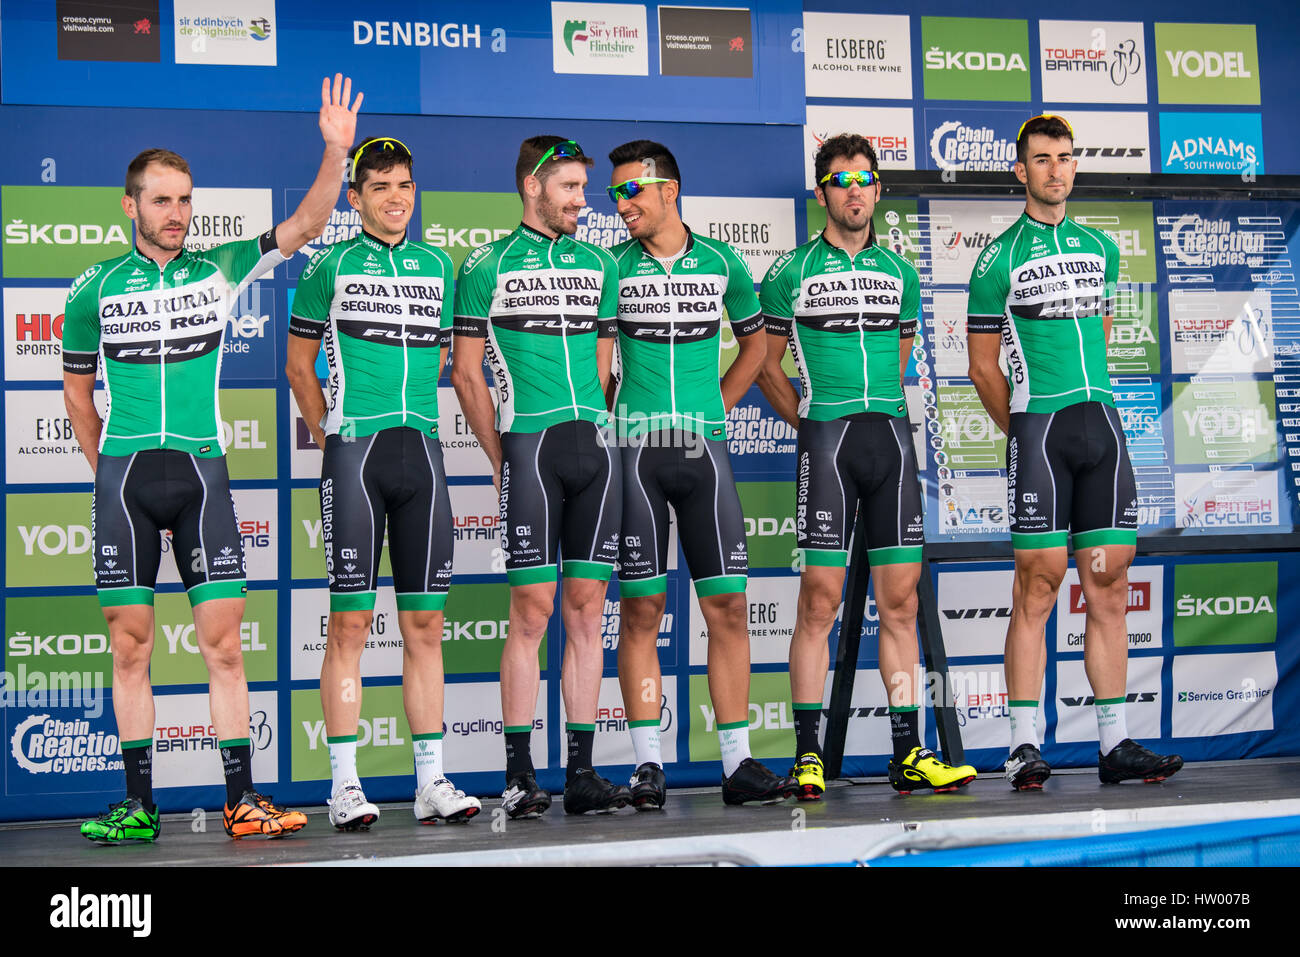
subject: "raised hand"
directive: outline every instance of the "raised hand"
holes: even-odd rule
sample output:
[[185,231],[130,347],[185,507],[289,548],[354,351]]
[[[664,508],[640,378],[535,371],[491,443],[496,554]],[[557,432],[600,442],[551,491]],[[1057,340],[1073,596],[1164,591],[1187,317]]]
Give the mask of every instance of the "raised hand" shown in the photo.
[[351,96],[351,79],[335,73],[332,86],[329,77],[323,79],[321,94],[322,104],[319,116],[319,125],[326,146],[348,150],[354,142],[357,118],[364,94],[359,92],[353,105],[349,108]]

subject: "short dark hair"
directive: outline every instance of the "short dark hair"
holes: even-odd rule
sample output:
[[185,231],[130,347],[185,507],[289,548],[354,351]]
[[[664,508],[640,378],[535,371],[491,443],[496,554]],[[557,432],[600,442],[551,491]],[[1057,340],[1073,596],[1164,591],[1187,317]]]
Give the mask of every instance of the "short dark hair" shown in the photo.
[[821,180],[829,172],[832,161],[838,158],[851,158],[858,155],[864,155],[868,160],[872,171],[877,171],[877,157],[874,149],[869,140],[860,134],[843,133],[827,138],[821,145],[814,156],[814,180],[819,186]]
[[[524,194],[523,185],[525,178],[530,175],[548,149],[560,143],[567,142],[568,138],[552,135],[538,135],[524,140],[521,144],[515,170],[516,186],[521,199]],[[553,165],[549,163],[536,171],[538,178],[544,182],[550,175]],[[586,155],[579,157],[564,157],[566,161],[582,162],[589,168],[594,165],[594,160]]]
[[1073,143],[1072,129],[1064,119],[1055,115],[1046,114],[1033,118],[1025,123],[1019,134],[1016,142],[1017,156],[1017,162],[1024,163],[1027,156],[1027,142],[1030,135],[1036,134],[1045,135],[1052,139],[1068,139]]
[[680,171],[674,156],[666,146],[653,141],[642,139],[620,145],[609,153],[609,160],[614,167],[634,162],[641,163],[649,175],[677,181],[680,187],[681,179]]
[[[398,165],[406,165],[413,173],[413,156],[400,142],[390,137],[369,137],[358,143],[348,154],[349,175],[352,175],[352,162],[356,160],[355,179],[349,182],[350,188],[359,190],[369,172],[388,172]],[[389,141],[379,148],[375,148],[374,144],[385,140]],[[361,159],[355,160],[359,154]]]
[[155,163],[181,172],[188,176],[192,175],[187,161],[177,153],[166,149],[156,148],[146,150],[137,155],[129,164],[126,175],[124,193],[137,201],[143,188],[144,173],[148,165]]

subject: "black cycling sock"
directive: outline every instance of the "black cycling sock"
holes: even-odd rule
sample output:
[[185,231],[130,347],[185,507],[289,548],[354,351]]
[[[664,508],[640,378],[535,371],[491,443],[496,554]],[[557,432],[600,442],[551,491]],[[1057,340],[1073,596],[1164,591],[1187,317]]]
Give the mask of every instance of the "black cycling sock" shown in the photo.
[[919,709],[915,706],[905,709],[890,708],[889,715],[895,760],[901,760],[907,756],[913,748],[920,747],[919,730]]
[[234,809],[246,791],[254,791],[251,768],[251,749],[249,740],[245,738],[218,742],[222,755],[227,797],[227,807]]
[[137,798],[148,811],[152,812],[155,808],[152,795],[152,739],[122,742],[122,751],[126,776],[126,792],[128,796]]
[[532,730],[531,724],[521,728],[507,727],[504,732],[506,753],[506,776],[509,780],[518,774],[530,772],[534,770],[531,758],[530,742]]
[[567,745],[567,757],[566,780],[572,780],[577,771],[592,768],[592,756],[594,740],[594,725],[586,725],[566,723]]
[[793,709],[793,716],[796,734],[796,757],[810,752],[820,754],[819,733],[822,710],[821,702],[805,704],[795,702]]

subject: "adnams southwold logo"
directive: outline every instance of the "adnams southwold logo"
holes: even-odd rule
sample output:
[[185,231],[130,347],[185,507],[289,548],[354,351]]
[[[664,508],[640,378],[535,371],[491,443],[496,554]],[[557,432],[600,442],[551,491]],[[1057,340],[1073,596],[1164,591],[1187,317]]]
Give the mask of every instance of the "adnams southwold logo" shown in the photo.
[[553,72],[564,74],[648,75],[648,35],[645,6],[637,4],[551,2]]
[[1173,113],[1161,112],[1159,116],[1162,164],[1163,172],[1242,175],[1262,175],[1265,171],[1261,114],[1191,113]]
[[121,210],[121,187],[15,186],[0,186],[0,207],[4,224],[4,277],[9,278],[74,278],[93,263],[128,253],[131,242],[131,222]]
[[1159,99],[1161,103],[1210,104],[1243,104],[1258,105],[1260,101],[1260,77],[1255,24],[1210,24],[1154,23]]
[[1028,26],[1025,20],[970,18],[922,17],[922,47],[924,51],[924,94],[927,99],[1028,101],[1030,97]]

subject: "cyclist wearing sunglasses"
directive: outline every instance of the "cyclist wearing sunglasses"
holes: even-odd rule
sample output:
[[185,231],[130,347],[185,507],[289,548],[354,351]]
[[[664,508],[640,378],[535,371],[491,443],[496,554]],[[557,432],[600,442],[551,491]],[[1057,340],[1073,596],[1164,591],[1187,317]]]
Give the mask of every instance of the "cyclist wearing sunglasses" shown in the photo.
[[[802,800],[818,800],[825,789],[819,729],[829,659],[828,636],[841,601],[850,537],[858,510],[863,514],[880,627],[879,667],[888,695],[893,758],[889,765],[889,782],[902,794],[921,789],[953,791],[976,777],[973,766],[949,767],[920,742],[920,686],[916,615],[923,535],[920,485],[901,383],[919,323],[919,279],[908,261],[876,243],[871,219],[881,191],[875,152],[865,136],[842,134],[826,140],[815,155],[816,199],[826,209],[827,225],[820,235],[775,261],[762,283],[761,296],[768,336],[767,358],[758,382],[777,413],[798,429],[797,535],[803,563],[790,666],[796,737],[795,775]],[[788,343],[798,369],[802,395],[795,390],[780,365]]]
[[[605,593],[617,557],[622,478],[614,452],[600,431],[607,421],[606,394],[616,332],[617,272],[608,251],[573,239],[592,161],[575,141],[542,135],[523,141],[516,164],[516,185],[523,203],[522,223],[509,236],[475,249],[463,263],[456,285],[452,377],[464,414],[490,461],[500,493],[501,534],[511,595],[509,632],[501,656],[501,689],[507,765],[503,807],[511,818],[538,818],[550,805],[550,794],[537,785],[529,747],[539,687],[538,653],[554,606],[558,556],[563,554],[561,608],[566,635],[562,687],[567,719],[568,756],[564,800],[566,813],[611,812],[631,801],[628,789],[600,777],[593,768],[592,747],[603,661],[601,630]],[[481,369],[486,354],[497,391],[496,409]]]
[[[332,775],[329,817],[338,830],[368,828],[379,816],[379,809],[365,798],[356,767],[357,732],[361,706],[361,655],[371,630],[385,523],[403,647],[403,698],[413,740],[416,776],[415,817],[422,822],[468,820],[480,810],[480,802],[455,789],[442,770],[443,674],[441,647],[444,606],[452,574],[453,525],[438,430],[438,383],[451,341],[452,262],[445,252],[406,238],[416,196],[411,152],[400,140],[384,137],[364,140],[351,153],[347,199],[360,214],[364,229],[355,237],[322,249],[312,258],[296,289],[289,331],[286,371],[305,422],[324,454],[320,490],[324,553],[330,591],[330,612],[320,686]],[[323,339],[329,370],[328,404],[313,367]]]
[[[621,635],[618,648],[619,676],[637,763],[631,785],[634,806],[645,809],[662,808],[667,794],[659,742],[661,679],[656,642],[665,608],[669,510],[671,504],[709,636],[709,689],[716,712],[725,803],[776,802],[794,793],[794,780],[779,777],[752,758],[748,747],[749,657],[746,596],[747,558],[744,519],[727,452],[726,413],[750,387],[763,359],[762,315],[750,273],[739,255],[726,243],[692,233],[681,220],[677,204],[682,180],[674,155],[661,144],[641,139],[613,149],[610,195],[633,237],[612,250],[620,275],[619,317],[620,379],[614,406],[621,443],[624,498],[620,565]],[[739,345],[739,355],[720,383],[718,373],[724,308]]]
[[[129,254],[90,267],[72,285],[65,312],[63,348],[65,400],[76,437],[95,473],[93,566],[99,597],[110,631],[114,663],[113,703],[126,774],[127,797],[98,819],[81,825],[82,836],[103,844],[157,838],[160,818],[152,795],[152,741],[155,714],[148,667],[154,640],[154,588],[160,560],[160,530],[171,529],[177,562],[193,611],[198,646],[209,672],[211,717],[219,742],[226,786],[225,831],[235,839],[250,835],[280,837],[305,827],[306,815],[277,807],[253,788],[248,695],[239,634],[246,594],[244,560],[224,456],[225,444],[217,398],[223,337],[240,292],[322,231],[337,198],[340,168],[353,139],[361,94],[350,108],[351,82],[340,75],[323,82],[319,126],[326,146],[315,181],[293,215],[257,238],[228,243],[195,254],[182,246],[191,223],[192,179],[187,161],[170,150],[152,149],[139,154],[128,166],[122,208],[136,224],[136,242]],[[98,367],[113,401],[104,422],[91,399]]]
[[[1036,721],[1046,659],[1044,630],[1068,565],[1070,538],[1086,603],[1085,668],[1094,696],[1099,735],[1099,778],[1106,784],[1132,779],[1160,781],[1181,769],[1181,757],[1158,755],[1127,737],[1125,709],[1127,668],[1127,572],[1136,551],[1136,485],[1111,387],[1107,351],[1121,253],[1111,237],[1067,218],[1066,205],[1076,170],[1071,126],[1060,116],[1040,115],[1025,122],[1018,133],[1015,174],[1026,189],[1026,213],[983,251],[971,275],[968,311],[969,373],[986,411],[1007,437],[1008,514],[1016,567],[1005,659],[1012,739],[1004,775],[1015,790],[1040,790],[1051,769],[1040,753]],[[1010,380],[999,370],[999,353],[1005,347]]]

